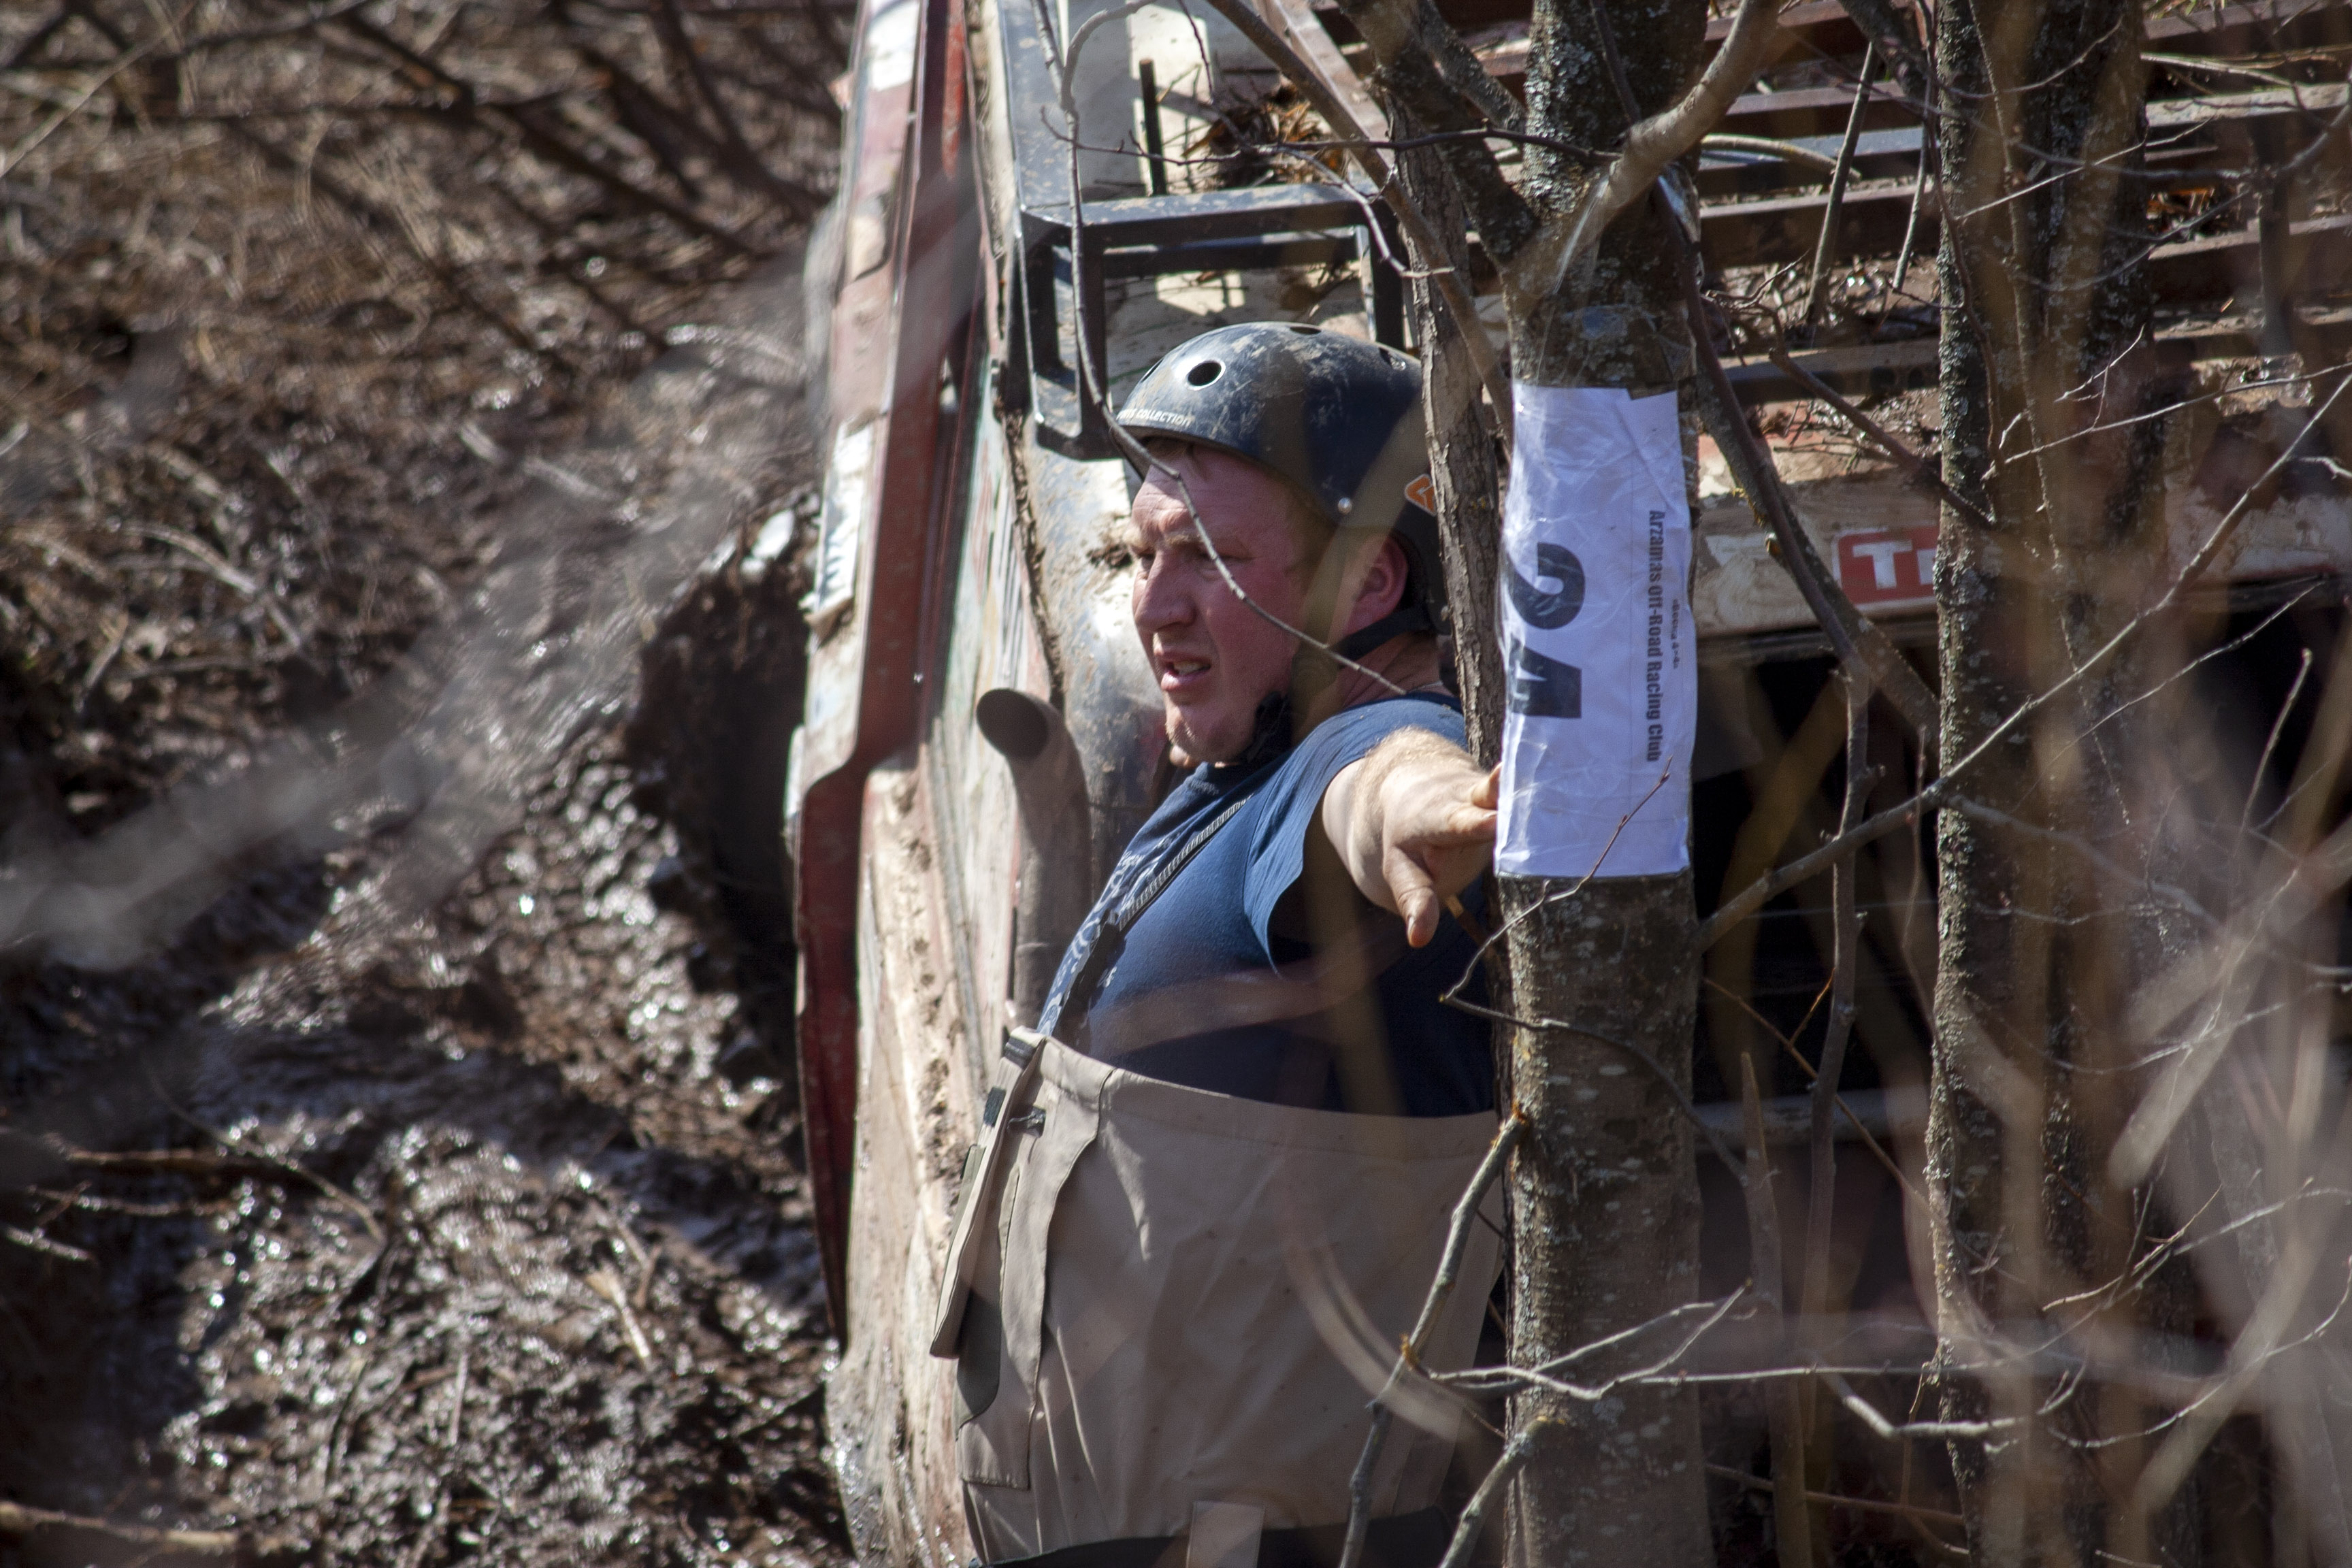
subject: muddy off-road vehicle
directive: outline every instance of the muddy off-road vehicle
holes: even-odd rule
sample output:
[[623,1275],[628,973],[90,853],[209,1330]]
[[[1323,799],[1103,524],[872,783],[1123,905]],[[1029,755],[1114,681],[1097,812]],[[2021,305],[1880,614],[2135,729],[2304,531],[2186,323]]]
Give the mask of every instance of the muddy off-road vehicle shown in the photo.
[[[1318,127],[1245,36],[1205,4],[1164,0],[1096,27],[1074,68],[1075,129],[1059,109],[1061,56],[1098,0],[871,0],[859,20],[840,195],[812,261],[812,290],[829,310],[827,469],[813,563],[806,711],[791,755],[786,806],[800,942],[799,1049],[808,1165],[841,1359],[827,1394],[835,1463],[862,1559],[944,1564],[971,1561],[951,1449],[956,1368],[929,1352],[953,1202],[1004,1031],[1034,1020],[1061,953],[1118,851],[1173,780],[1153,683],[1129,625],[1121,523],[1135,483],[1075,373],[1082,352],[1098,356],[1114,402],[1168,348],[1223,322],[1282,319],[1412,348],[1399,247],[1378,204],[1308,158],[1264,151]],[[1742,287],[1805,289],[1840,150],[1848,148],[1826,329],[1800,363],[1918,444],[1934,443],[1936,205],[1921,197],[1922,130],[1894,88],[1858,96],[1865,41],[1835,4],[1789,8],[1778,62],[1706,142],[1698,173],[1708,266]],[[2228,184],[2251,142],[2292,148],[2334,115],[2346,89],[2197,72],[2194,62],[2352,37],[2352,11],[2323,5],[2280,31],[2267,8],[2199,8],[2150,24],[2153,104],[2152,200],[2173,228],[2149,264],[2165,353],[2220,391],[2292,353],[2342,359],[2352,220],[2315,209],[2256,218]],[[1703,650],[1694,853],[1702,910],[1810,824],[1837,726],[1807,721],[1830,674],[1823,638],[1710,445],[1701,443],[1692,595]],[[1759,354],[1730,363],[1822,552],[1853,601],[1912,648],[1932,641],[1936,503]],[[1893,840],[1865,869],[1871,942],[1846,1099],[1916,1165],[1932,898],[1916,844]],[[1749,1026],[1801,1031],[1823,976],[1821,895],[1799,889],[1709,955],[1711,988],[1696,1047],[1702,1109],[1730,1112],[1716,1064]],[[2352,559],[2352,505],[2321,463],[2290,466],[2239,534],[2224,615],[2337,605],[2336,575]],[[2181,536],[2199,536],[2273,458],[2294,416],[2257,390],[2202,402],[2169,426],[2170,498]],[[1916,1315],[1893,1177],[1862,1159],[1842,1163],[1837,1223],[1855,1263],[1848,1301]],[[1379,128],[1345,18],[1302,0],[1255,0],[1263,17]],[[1525,70],[1526,0],[1440,0],[1506,89]],[[1710,1269],[1745,1266],[1736,1196],[1709,1188]],[[1913,762],[1885,734],[1885,789],[1901,788]],[[1767,1124],[1801,1139],[1804,1118],[1783,1100]],[[1486,277],[1479,300],[1499,343],[1502,309]],[[2263,681],[2260,638],[2233,655]],[[1741,825],[1777,813],[1778,837]]]

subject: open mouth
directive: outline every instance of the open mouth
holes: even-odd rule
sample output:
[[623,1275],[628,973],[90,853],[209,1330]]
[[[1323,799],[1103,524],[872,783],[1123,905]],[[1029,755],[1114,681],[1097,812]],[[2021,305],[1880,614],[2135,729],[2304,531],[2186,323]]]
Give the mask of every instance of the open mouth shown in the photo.
[[1164,692],[1173,695],[1195,689],[1206,680],[1211,668],[1209,661],[1198,658],[1163,657],[1160,660],[1160,685]]

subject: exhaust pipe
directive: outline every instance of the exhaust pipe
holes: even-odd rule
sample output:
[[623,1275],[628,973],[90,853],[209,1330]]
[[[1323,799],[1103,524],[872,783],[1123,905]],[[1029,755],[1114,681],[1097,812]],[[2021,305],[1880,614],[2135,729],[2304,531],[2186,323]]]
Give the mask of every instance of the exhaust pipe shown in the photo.
[[1010,1003],[1014,1024],[1034,1026],[1065,952],[1088,910],[1094,895],[1092,826],[1082,762],[1062,717],[1051,705],[1015,689],[998,688],[979,697],[974,718],[982,736],[1011,767],[1023,833]]

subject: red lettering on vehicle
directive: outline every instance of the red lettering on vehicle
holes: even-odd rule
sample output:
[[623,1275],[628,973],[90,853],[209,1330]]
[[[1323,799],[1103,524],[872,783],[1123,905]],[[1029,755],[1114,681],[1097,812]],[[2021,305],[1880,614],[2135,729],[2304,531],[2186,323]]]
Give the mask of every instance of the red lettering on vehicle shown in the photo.
[[1900,530],[1865,530],[1841,534],[1836,541],[1837,577],[1848,596],[1856,605],[1880,605],[1933,600],[1937,531],[1933,524]]

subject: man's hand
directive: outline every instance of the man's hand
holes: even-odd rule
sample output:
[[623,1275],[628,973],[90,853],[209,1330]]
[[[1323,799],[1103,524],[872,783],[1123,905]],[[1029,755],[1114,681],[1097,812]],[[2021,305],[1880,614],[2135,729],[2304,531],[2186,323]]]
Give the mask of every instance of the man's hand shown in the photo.
[[1325,794],[1319,816],[1323,827],[1359,890],[1371,902],[1403,917],[1411,946],[1424,947],[1433,937],[1444,905],[1483,871],[1490,858],[1496,830],[1499,770],[1482,772],[1464,751],[1428,731],[1407,729],[1391,734],[1365,757],[1340,771]]

